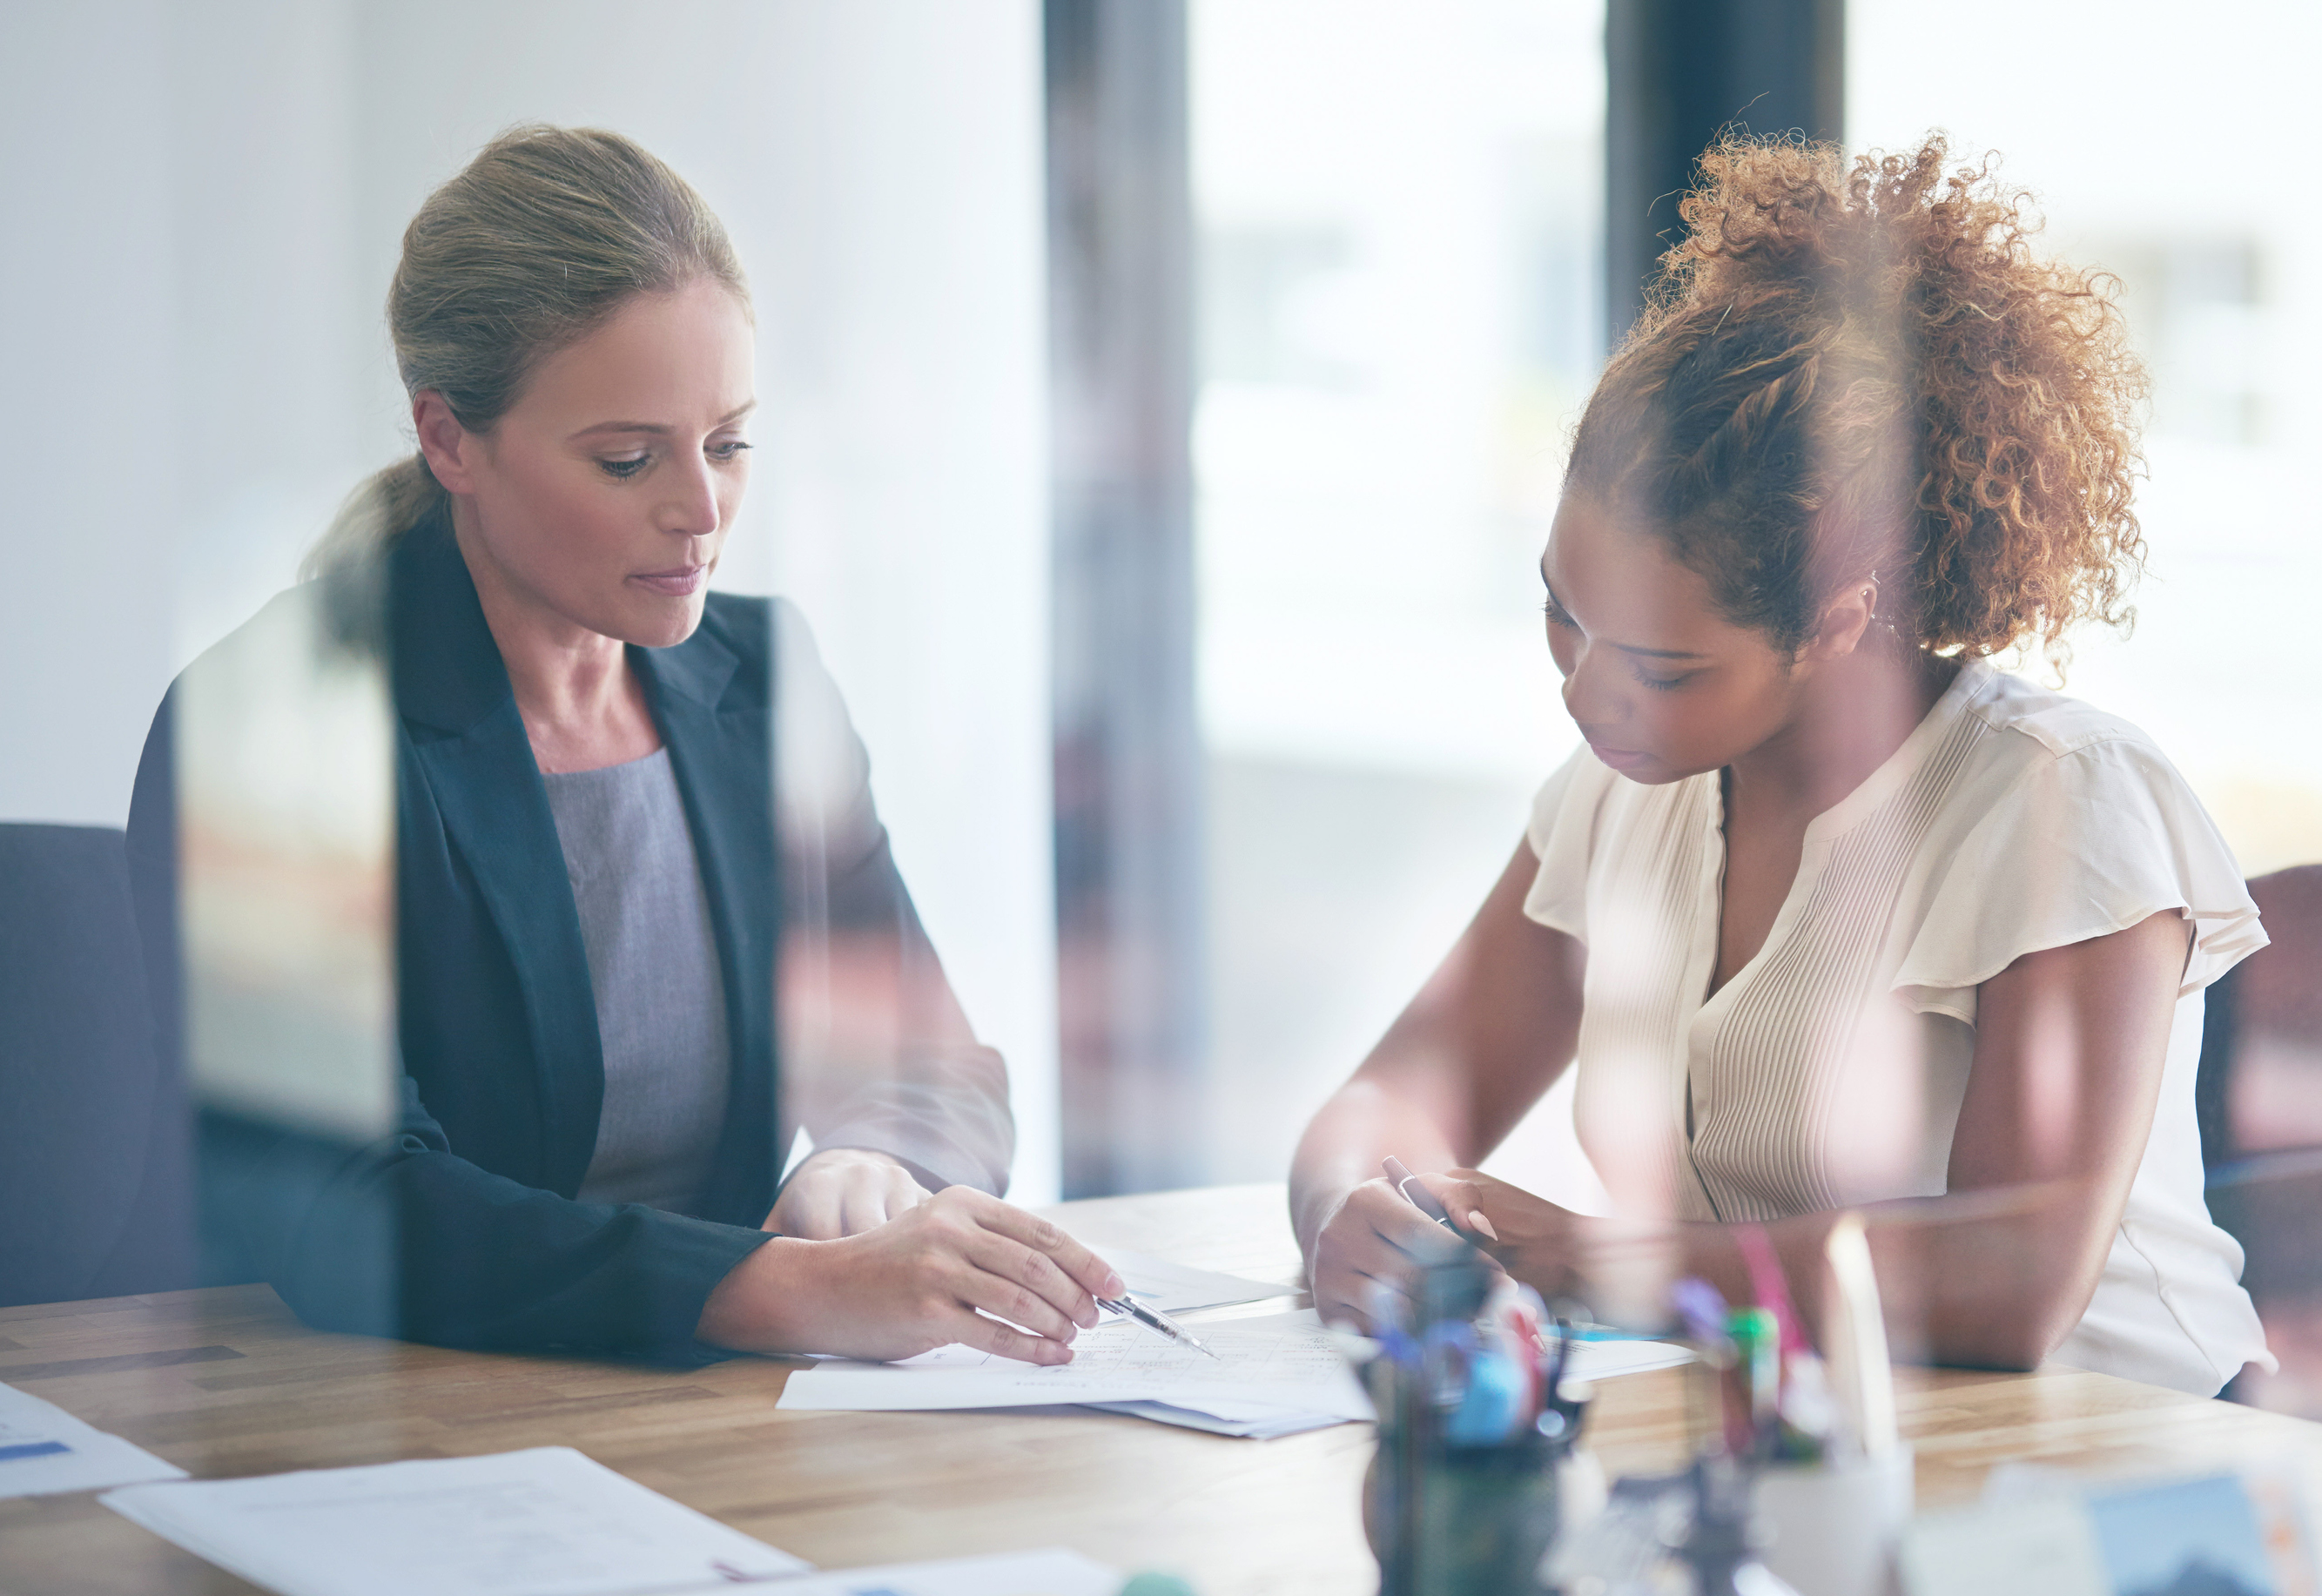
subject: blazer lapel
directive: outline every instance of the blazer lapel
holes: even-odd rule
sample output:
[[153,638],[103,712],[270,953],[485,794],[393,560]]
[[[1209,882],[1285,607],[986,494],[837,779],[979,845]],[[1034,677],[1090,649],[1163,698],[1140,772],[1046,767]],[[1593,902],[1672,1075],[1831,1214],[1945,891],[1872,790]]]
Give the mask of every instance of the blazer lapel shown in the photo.
[[774,984],[780,916],[779,856],[774,827],[770,684],[746,680],[736,653],[707,624],[684,643],[664,649],[631,648],[629,656],[646,686],[681,792],[719,953],[733,1060],[727,1123],[717,1161],[718,1176],[703,1204],[707,1216],[756,1226],[772,1206],[782,1151],[776,1089]]
[[603,1058],[582,933],[553,818],[504,665],[449,527],[438,516],[399,538],[394,556],[394,670],[397,705],[453,846],[470,870],[514,966],[534,1043],[534,1066],[546,1123],[541,1185],[569,1197],[577,1191],[593,1155],[603,1097]]

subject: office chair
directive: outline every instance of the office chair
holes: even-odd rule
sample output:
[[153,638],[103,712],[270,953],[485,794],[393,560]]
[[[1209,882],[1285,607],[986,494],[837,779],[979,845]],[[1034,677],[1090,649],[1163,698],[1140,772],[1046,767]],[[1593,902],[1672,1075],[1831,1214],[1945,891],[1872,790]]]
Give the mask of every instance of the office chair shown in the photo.
[[2240,1239],[2250,1255],[2244,1279],[2253,1290],[2322,1290],[2322,865],[2293,867],[2253,879],[2248,884],[2272,941],[2211,988],[2198,1090],[2213,1217]]
[[2199,1104],[2210,1214],[2245,1250],[2243,1280],[2255,1302],[2282,1370],[2276,1375],[2246,1374],[2228,1387],[2228,1395],[2264,1407],[2322,1417],[2322,865],[2288,868],[2249,882],[2271,941],[2210,989],[2197,1098]]
[[183,1084],[161,1065],[130,891],[123,834],[112,828],[0,823],[0,1307],[176,1289],[194,1283],[191,1159]]

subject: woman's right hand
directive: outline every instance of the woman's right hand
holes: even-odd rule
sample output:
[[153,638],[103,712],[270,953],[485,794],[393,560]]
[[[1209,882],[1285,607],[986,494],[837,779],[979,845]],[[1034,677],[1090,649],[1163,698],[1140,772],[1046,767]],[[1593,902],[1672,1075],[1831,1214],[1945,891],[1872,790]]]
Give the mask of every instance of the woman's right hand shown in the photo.
[[696,1332],[701,1341],[742,1351],[769,1353],[817,1352],[891,1362],[956,1342],[1038,1365],[1067,1363],[1077,1330],[1097,1324],[1096,1296],[1120,1297],[1126,1287],[1111,1268],[1052,1223],[970,1188],[954,1186],[871,1231],[829,1242],[776,1236],[745,1258],[709,1295]]
[[1348,1322],[1370,1329],[1369,1304],[1373,1281],[1383,1283],[1399,1296],[1407,1297],[1411,1280],[1418,1270],[1462,1250],[1463,1244],[1418,1209],[1384,1178],[1374,1178],[1352,1188],[1323,1224],[1312,1247],[1309,1272],[1315,1310],[1325,1324]]

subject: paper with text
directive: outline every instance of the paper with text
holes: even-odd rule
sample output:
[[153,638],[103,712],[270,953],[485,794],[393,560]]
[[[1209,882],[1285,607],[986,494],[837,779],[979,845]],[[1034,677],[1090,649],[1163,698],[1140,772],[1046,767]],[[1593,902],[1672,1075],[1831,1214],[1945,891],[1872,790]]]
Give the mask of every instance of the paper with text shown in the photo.
[[1296,1288],[1193,1268],[1140,1252],[1100,1245],[1092,1247],[1121,1275],[1130,1295],[1162,1312],[1176,1314],[1296,1295]]
[[120,1437],[96,1429],[63,1409],[13,1387],[0,1384],[0,1498],[45,1495],[105,1489],[136,1482],[183,1478],[185,1472]]
[[1286,1408],[1345,1419],[1371,1418],[1369,1401],[1334,1343],[1310,1309],[1294,1313],[1204,1324],[1195,1331],[1217,1355],[1214,1359],[1153,1334],[1129,1319],[1115,1319],[1080,1334],[1072,1363],[1044,1368],[954,1344],[891,1365],[830,1359],[790,1375],[778,1405],[785,1408],[888,1411],[1152,1400],[1210,1412],[1209,1403]]
[[637,1596],[787,1574],[810,1566],[636,1483],[568,1447],[548,1447],[474,1457],[424,1460],[235,1480],[133,1486],[107,1493],[103,1504],[164,1538],[245,1579],[290,1596]]

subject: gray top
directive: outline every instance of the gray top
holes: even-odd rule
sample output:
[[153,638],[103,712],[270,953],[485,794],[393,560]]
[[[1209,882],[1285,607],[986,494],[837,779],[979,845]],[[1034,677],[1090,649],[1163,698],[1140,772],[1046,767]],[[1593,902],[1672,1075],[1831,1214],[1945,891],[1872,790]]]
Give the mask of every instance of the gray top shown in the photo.
[[731,1062],[722,978],[705,892],[669,753],[665,748],[646,757],[612,767],[544,776],[581,926],[603,1052],[604,1091],[595,1151],[577,1196],[585,1202],[642,1203],[675,1213],[693,1212],[708,1182],[725,1124]]

